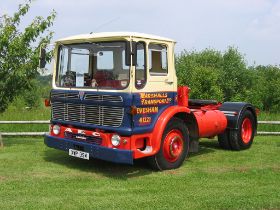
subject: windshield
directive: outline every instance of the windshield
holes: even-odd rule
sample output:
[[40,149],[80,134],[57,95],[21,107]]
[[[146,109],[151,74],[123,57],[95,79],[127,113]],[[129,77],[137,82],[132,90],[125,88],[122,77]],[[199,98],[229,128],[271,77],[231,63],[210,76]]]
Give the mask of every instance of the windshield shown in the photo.
[[129,66],[124,62],[126,61],[125,56],[126,42],[104,42],[90,43],[66,45],[62,45],[59,47],[56,80],[56,86],[61,87],[96,88],[107,89],[125,89],[129,83]]

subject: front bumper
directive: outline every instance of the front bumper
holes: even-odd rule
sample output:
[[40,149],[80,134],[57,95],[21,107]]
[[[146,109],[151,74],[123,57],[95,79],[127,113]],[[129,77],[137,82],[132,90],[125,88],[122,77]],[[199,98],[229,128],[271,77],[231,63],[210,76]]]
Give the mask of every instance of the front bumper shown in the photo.
[[51,136],[49,135],[45,135],[44,141],[47,146],[52,148],[59,149],[65,151],[69,151],[67,150],[72,149],[83,150],[84,152],[88,152],[90,157],[100,159],[107,161],[118,163],[131,164],[133,164],[133,152],[130,150],[125,150],[109,148],[97,145],[90,144],[88,143],[75,141],[73,140],[56,137]]

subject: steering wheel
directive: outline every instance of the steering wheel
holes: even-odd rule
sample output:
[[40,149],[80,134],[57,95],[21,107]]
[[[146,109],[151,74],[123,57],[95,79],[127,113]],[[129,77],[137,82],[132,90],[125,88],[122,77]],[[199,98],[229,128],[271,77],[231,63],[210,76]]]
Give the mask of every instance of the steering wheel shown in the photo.
[[67,72],[66,75],[62,76],[62,80],[63,86],[67,87],[71,87],[76,85],[75,82],[75,76],[73,72]]

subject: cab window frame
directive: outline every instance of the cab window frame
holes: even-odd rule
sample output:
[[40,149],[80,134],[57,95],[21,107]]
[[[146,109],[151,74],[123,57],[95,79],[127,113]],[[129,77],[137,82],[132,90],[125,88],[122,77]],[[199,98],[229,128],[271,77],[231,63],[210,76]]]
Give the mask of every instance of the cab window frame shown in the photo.
[[[149,60],[149,75],[152,76],[167,76],[169,71],[168,56],[169,52],[168,45],[164,43],[150,42],[148,46]],[[160,51],[161,53],[160,62],[161,70],[165,70],[165,72],[157,72],[151,71],[152,69],[152,55],[151,51]],[[162,53],[165,48],[166,52],[165,55],[166,69],[163,68],[163,61],[162,57],[163,55]],[[154,48],[150,48],[150,45],[154,45],[159,46],[163,49],[161,50],[151,50]]]
[[[136,47],[136,57],[135,74],[135,88],[139,90],[142,89],[146,86],[147,82],[147,46],[146,42],[142,41],[138,41],[136,44],[135,49]],[[143,68],[144,82],[142,84],[138,85],[137,82],[137,63],[138,57],[137,46],[139,45],[141,44],[143,45],[144,55],[144,70]],[[140,70],[139,68],[138,70]]]

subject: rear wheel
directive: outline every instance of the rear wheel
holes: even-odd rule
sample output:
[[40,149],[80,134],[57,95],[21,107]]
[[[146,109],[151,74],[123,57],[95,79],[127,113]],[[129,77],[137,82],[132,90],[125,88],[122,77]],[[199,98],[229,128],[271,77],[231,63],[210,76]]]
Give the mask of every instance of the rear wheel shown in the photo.
[[256,133],[256,127],[255,118],[251,111],[247,110],[241,114],[240,119],[238,123],[238,129],[236,130],[231,130],[229,133],[229,142],[232,149],[233,150],[240,150],[247,149],[252,145],[255,133]]
[[238,125],[238,129],[235,129],[227,130],[223,133],[219,135],[218,136],[218,140],[219,144],[223,149],[234,150],[239,150],[248,149],[251,145],[253,142],[254,136],[256,132],[256,121],[255,117],[250,110],[245,110],[241,115],[239,119]]
[[183,121],[177,118],[172,118],[167,125],[164,131],[161,141],[161,146],[159,152],[153,156],[148,158],[148,161],[153,168],[157,170],[163,170],[174,169],[180,167],[185,159],[188,153],[189,149],[189,139],[188,130],[186,126]]

